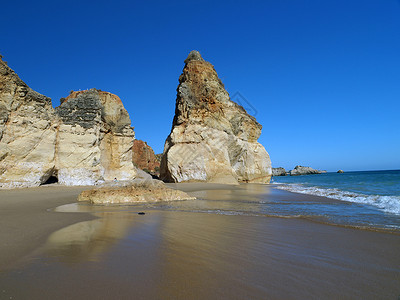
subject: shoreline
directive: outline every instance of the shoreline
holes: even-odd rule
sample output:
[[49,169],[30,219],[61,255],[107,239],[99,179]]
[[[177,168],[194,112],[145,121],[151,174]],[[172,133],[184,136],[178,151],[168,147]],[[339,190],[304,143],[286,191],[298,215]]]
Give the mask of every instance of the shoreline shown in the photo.
[[[52,233],[64,227],[80,222],[92,220],[98,218],[89,211],[85,212],[61,212],[54,210],[61,205],[77,203],[77,197],[81,191],[93,188],[95,186],[64,186],[56,184],[31,188],[9,189],[0,189],[0,226],[4,229],[0,233],[0,239],[6,241],[0,249],[0,270],[13,264],[14,259],[18,260],[41,246]],[[345,202],[345,201],[322,196],[300,193],[278,189],[275,184],[264,185],[260,184],[248,184],[234,185],[207,183],[166,183],[168,187],[178,189],[188,193],[194,193],[203,191],[224,190],[242,190],[241,186],[248,185],[270,187],[274,192],[274,197],[283,197],[316,200],[330,202]],[[308,216],[284,216],[263,214],[262,217],[270,218],[299,220],[321,225],[386,234],[400,235],[400,231],[384,228],[350,225],[318,220]],[[25,241],[20,240],[22,235]]]

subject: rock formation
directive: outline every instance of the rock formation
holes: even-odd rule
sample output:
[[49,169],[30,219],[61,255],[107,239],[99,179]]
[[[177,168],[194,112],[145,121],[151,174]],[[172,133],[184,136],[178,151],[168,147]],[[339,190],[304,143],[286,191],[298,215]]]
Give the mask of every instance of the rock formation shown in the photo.
[[0,187],[4,187],[9,188],[13,187],[36,186],[46,181],[54,171],[55,163],[56,127],[54,110],[51,103],[51,99],[40,94],[30,89],[4,61],[0,57]]
[[161,158],[162,160],[163,153],[160,153],[155,155],[158,162],[161,163]]
[[88,201],[93,204],[122,204],[144,202],[146,203],[151,202],[172,201],[179,200],[192,200],[197,198],[189,196],[189,195],[182,191],[169,188],[161,181],[152,179],[148,180],[144,180],[129,182],[125,185],[120,183],[110,185],[90,190],[84,191],[78,196],[78,201]]
[[263,146],[257,142],[261,132],[262,126],[240,106],[230,100],[228,92],[226,91],[213,66],[202,58],[199,52],[193,50],[185,61],[185,66],[179,80],[176,103],[175,115],[171,132],[166,141],[161,164],[161,178],[168,182],[182,182],[197,181],[234,184],[240,182],[250,182],[269,183],[271,176],[271,165],[269,156]]
[[286,176],[287,174],[286,170],[284,168],[280,167],[276,168],[272,168],[272,176]]
[[290,175],[292,176],[305,175],[317,174],[326,173],[326,171],[317,170],[310,167],[306,167],[298,165],[294,169],[290,171]]
[[340,169],[340,170],[337,171],[337,173],[344,173],[344,171]]
[[112,94],[94,89],[86,91],[74,92],[62,101],[61,105],[54,110],[51,103],[51,99],[31,90],[0,58],[0,187],[5,188],[37,186],[46,182],[50,176],[56,176],[60,183],[68,185],[91,185],[116,178],[120,180],[133,179],[136,175],[136,170],[132,162],[132,148],[134,137],[134,133],[129,116],[118,97]]
[[118,96],[94,89],[84,91],[72,92],[67,98],[63,99],[61,105],[55,109],[59,117],[58,140],[56,151],[56,166],[59,182],[68,185],[92,185],[105,180],[107,181],[115,179],[126,180],[134,178],[136,174],[136,170],[132,162],[132,149],[134,138],[134,133],[129,116]]
[[139,140],[135,140],[133,144],[132,152],[133,156],[132,155],[132,160],[135,166],[153,175],[159,176],[160,162],[153,150],[146,142]]

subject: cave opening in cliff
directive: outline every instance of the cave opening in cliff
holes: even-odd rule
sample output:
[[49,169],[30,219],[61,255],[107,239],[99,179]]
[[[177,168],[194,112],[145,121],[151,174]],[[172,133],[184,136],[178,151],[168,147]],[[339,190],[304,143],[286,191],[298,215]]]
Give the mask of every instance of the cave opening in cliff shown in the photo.
[[48,180],[44,183],[44,185],[49,184],[58,183],[58,178],[55,176],[50,176]]
[[58,183],[58,177],[56,173],[54,173],[43,183],[42,184],[42,185],[46,185],[51,184]]

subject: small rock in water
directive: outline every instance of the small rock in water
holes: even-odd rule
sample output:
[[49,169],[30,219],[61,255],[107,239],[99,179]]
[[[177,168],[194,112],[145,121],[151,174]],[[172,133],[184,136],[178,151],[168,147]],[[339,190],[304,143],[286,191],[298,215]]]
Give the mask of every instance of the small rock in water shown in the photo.
[[145,215],[145,212],[138,212],[138,215]]

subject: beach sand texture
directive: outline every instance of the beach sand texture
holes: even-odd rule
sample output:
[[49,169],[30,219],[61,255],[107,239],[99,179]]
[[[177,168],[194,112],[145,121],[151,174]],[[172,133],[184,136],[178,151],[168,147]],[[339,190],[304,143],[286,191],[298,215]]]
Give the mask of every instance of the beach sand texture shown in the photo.
[[[172,210],[158,206],[93,206],[86,204],[76,204],[77,195],[85,188],[69,188],[58,186],[36,188],[7,191],[0,191],[0,236],[2,243],[0,250],[0,299],[90,299],[397,299],[400,294],[400,236],[396,234],[355,229],[316,223],[308,220],[242,215],[228,215]],[[238,194],[242,197],[254,197],[258,190],[256,186],[245,193],[234,186],[198,184],[184,184],[175,186],[196,196],[200,195],[214,201],[215,205]],[[310,197],[282,191],[274,191],[270,197]],[[137,215],[138,211],[145,211],[146,215]]]

